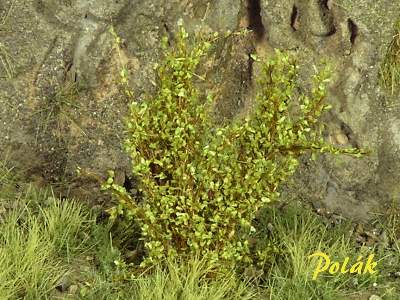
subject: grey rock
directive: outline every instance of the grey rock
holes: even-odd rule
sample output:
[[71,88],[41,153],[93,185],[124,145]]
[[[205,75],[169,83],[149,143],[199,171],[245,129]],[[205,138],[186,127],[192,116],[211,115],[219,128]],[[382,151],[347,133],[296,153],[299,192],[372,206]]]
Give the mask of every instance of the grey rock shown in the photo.
[[[378,83],[378,71],[385,52],[385,48],[392,38],[392,28],[399,15],[390,12],[399,10],[400,3],[388,1],[326,1],[261,1],[263,9],[262,15],[267,32],[268,43],[275,47],[294,49],[302,56],[301,61],[316,65],[320,58],[327,58],[334,68],[335,72],[328,101],[333,105],[333,109],[326,118],[329,139],[333,144],[369,148],[372,154],[359,160],[351,157],[323,155],[316,165],[302,165],[296,175],[297,186],[292,189],[292,193],[300,193],[303,199],[308,199],[313,202],[321,200],[328,210],[337,212],[349,218],[366,220],[371,217],[371,212],[378,210],[391,198],[399,201],[398,181],[400,176],[400,167],[398,157],[400,141],[399,136],[399,117],[386,110],[384,103],[387,96],[380,89]],[[309,74],[309,70],[303,70],[303,74]]]

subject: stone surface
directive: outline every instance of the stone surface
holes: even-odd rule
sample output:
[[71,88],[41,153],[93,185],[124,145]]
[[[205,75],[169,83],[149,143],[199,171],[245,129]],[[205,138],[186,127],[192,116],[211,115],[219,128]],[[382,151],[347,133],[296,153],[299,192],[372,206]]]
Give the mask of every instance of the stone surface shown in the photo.
[[[361,159],[323,155],[316,163],[311,163],[306,156],[293,182],[285,190],[284,197],[299,197],[326,207],[329,211],[353,218],[365,220],[393,199],[399,200],[400,158],[400,129],[399,104],[387,105],[388,97],[379,87],[377,77],[380,64],[393,32],[393,25],[399,17],[400,2],[385,0],[336,1],[268,0],[222,0],[218,1],[196,0],[172,1],[34,0],[5,0],[0,3],[0,150],[2,159],[7,158],[10,164],[23,173],[26,179],[40,184],[51,183],[63,194],[101,203],[108,198],[97,191],[109,168],[116,170],[118,182],[123,183],[129,181],[129,162],[121,147],[123,132],[123,118],[127,111],[128,103],[118,90],[118,73],[122,63],[127,65],[131,79],[130,84],[138,99],[154,91],[156,78],[152,67],[160,58],[160,38],[166,35],[173,39],[178,19],[183,19],[189,31],[233,31],[247,27],[256,31],[254,35],[221,40],[201,70],[211,83],[203,88],[220,93],[218,109],[221,120],[232,117],[248,109],[253,90],[253,79],[258,71],[248,56],[255,51],[261,57],[269,54],[276,47],[297,52],[302,65],[301,78],[305,83],[314,70],[310,66],[324,58],[334,66],[334,73],[328,101],[334,108],[325,118],[327,125],[326,138],[333,143],[344,146],[357,146],[372,149],[371,155]],[[114,38],[110,32],[111,25],[122,40],[123,47],[119,53],[114,49]]]
[[396,183],[400,178],[400,166],[395,158],[399,148],[398,135],[399,129],[397,119],[385,106],[386,96],[378,86],[378,72],[387,44],[391,41],[393,25],[397,19],[400,3],[391,1],[266,1],[262,1],[264,24],[267,30],[266,38],[273,47],[292,49],[299,53],[303,63],[316,64],[321,57],[327,59],[334,67],[335,72],[328,99],[334,108],[326,118],[328,125],[328,140],[337,145],[357,146],[370,149],[372,154],[361,159],[325,155],[319,159],[317,165],[310,164],[305,161],[297,173],[295,184],[286,196],[299,196],[308,200],[321,202],[332,212],[336,212],[355,219],[369,219],[375,211],[382,207],[391,199],[399,200],[399,190]]
[[[153,67],[160,57],[160,39],[167,34],[172,40],[179,18],[183,19],[189,31],[233,31],[237,29],[242,6],[240,1],[156,1],[80,1],[5,0],[0,3],[0,54],[2,59],[7,52],[14,71],[11,78],[7,72],[8,68],[0,63],[0,154],[28,180],[43,184],[50,183],[62,194],[100,202],[109,199],[98,192],[100,184],[110,168],[116,170],[118,180],[121,184],[130,180],[124,175],[130,173],[129,161],[121,146],[123,135],[123,120],[129,104],[119,91],[118,85],[119,71],[123,63],[128,66],[131,78],[130,85],[138,98],[153,91],[156,80]],[[211,66],[216,68],[218,63],[220,73],[212,79],[216,86],[221,86],[231,78],[229,88],[239,96],[247,90],[245,85],[239,89],[232,88],[236,83],[235,76],[241,72],[247,74],[248,70],[241,65],[248,62],[247,53],[232,41],[228,43],[220,42],[219,48],[228,58],[216,54]],[[119,54],[114,48],[114,38],[110,32],[111,26],[122,39],[122,48]]]

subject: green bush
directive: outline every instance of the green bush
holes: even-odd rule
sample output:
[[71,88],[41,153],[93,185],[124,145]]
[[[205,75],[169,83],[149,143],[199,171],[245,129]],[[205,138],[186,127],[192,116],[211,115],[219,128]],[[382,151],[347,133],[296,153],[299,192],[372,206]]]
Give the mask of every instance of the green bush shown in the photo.
[[128,218],[134,218],[140,226],[147,254],[142,266],[151,265],[167,257],[198,254],[231,266],[238,262],[251,262],[247,237],[256,231],[251,223],[260,208],[276,200],[279,195],[277,187],[296,171],[299,156],[307,151],[316,152],[344,153],[361,155],[361,151],[356,149],[339,149],[325,143],[321,135],[322,126],[318,122],[322,113],[329,108],[324,103],[329,75],[329,68],[325,67],[314,76],[312,90],[302,93],[297,82],[298,68],[295,57],[277,50],[275,56],[262,64],[262,71],[258,82],[259,88],[253,111],[244,119],[234,121],[226,125],[215,125],[211,113],[214,109],[213,96],[202,96],[195,81],[202,77],[196,74],[197,67],[212,45],[216,37],[191,39],[181,25],[173,47],[168,47],[164,40],[165,57],[158,67],[159,89],[154,97],[143,102],[132,101],[127,124],[126,150],[132,160],[132,173],[139,181],[138,189],[141,200],[133,196],[123,187],[114,183],[112,171],[104,188],[112,191],[119,203],[111,212],[113,217],[121,214]]

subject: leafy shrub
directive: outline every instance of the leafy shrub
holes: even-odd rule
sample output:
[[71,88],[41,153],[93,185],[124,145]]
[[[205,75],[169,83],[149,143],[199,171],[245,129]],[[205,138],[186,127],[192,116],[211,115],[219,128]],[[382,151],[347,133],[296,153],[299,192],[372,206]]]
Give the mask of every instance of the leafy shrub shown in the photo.
[[215,37],[191,39],[181,25],[174,47],[168,47],[164,40],[165,57],[158,67],[159,86],[158,93],[152,98],[142,102],[132,101],[127,122],[125,148],[132,160],[132,174],[139,179],[140,200],[131,195],[125,188],[114,183],[112,171],[103,188],[111,190],[120,204],[111,210],[113,218],[119,214],[135,219],[140,225],[147,253],[143,266],[154,264],[166,257],[173,258],[179,255],[199,255],[208,257],[213,261],[226,262],[230,267],[237,262],[251,262],[247,237],[255,231],[251,224],[258,210],[265,205],[275,201],[279,195],[277,187],[296,171],[299,156],[307,151],[316,152],[344,153],[361,155],[361,151],[356,149],[339,149],[325,143],[321,135],[322,126],[318,123],[321,114],[329,108],[324,102],[329,75],[329,70],[326,66],[314,76],[312,90],[306,93],[300,93],[297,81],[298,69],[295,57],[277,50],[275,56],[262,64],[262,71],[258,82],[259,88],[253,111],[244,119],[234,121],[227,125],[215,125],[212,119],[213,99],[210,95],[202,96],[196,84],[198,76],[195,72],[202,58],[209,50]]

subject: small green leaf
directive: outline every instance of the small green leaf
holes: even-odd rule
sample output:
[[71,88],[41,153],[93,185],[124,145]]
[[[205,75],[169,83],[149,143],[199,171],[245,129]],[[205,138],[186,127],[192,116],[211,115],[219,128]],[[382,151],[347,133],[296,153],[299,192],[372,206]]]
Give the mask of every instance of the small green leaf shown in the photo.
[[250,56],[254,61],[259,62],[260,61],[257,55],[253,53],[251,54],[250,55]]

